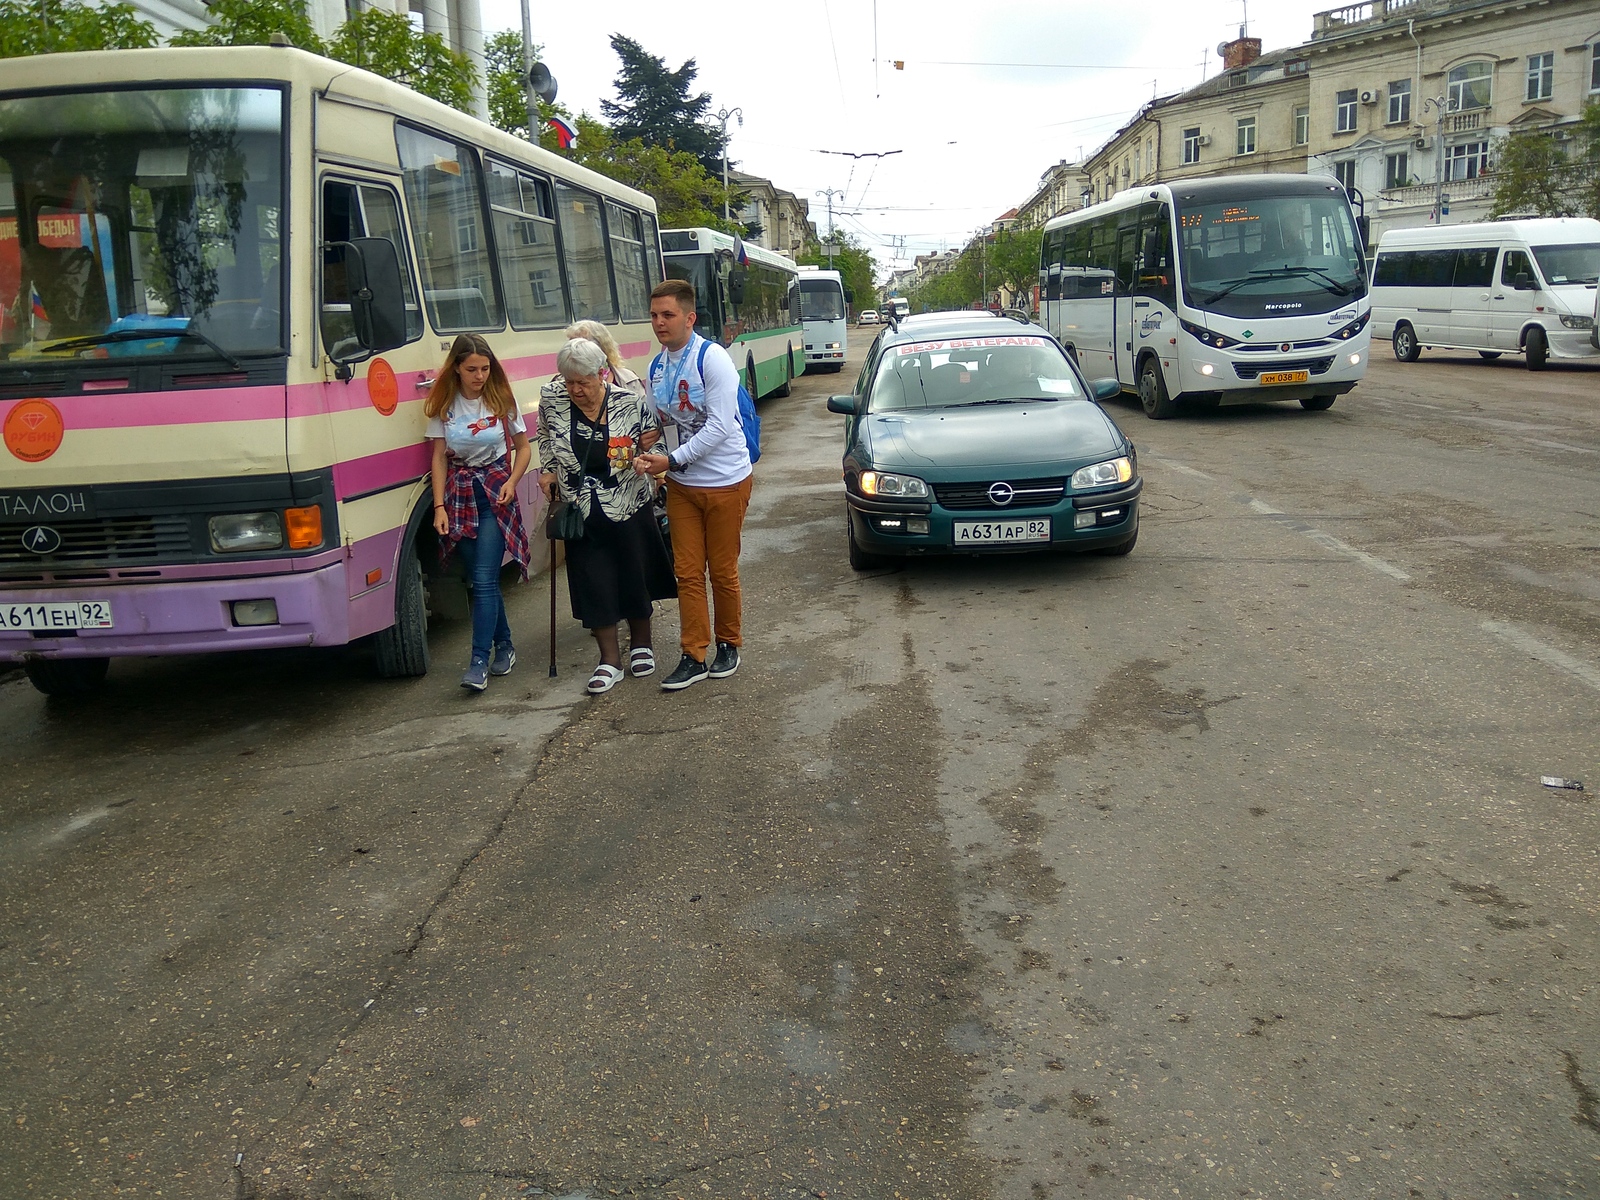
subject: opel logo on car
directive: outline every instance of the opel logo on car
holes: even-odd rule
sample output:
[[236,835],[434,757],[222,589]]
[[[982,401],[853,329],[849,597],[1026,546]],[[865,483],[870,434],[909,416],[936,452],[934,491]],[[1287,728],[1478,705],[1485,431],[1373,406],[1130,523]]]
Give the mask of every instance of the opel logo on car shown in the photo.
[[1014,498],[1014,489],[1008,482],[1000,481],[991,485],[988,490],[988,496],[992,503],[1000,507],[1008,506]]
[[46,526],[33,526],[24,530],[21,536],[22,547],[26,550],[41,556],[52,554],[61,547],[62,541],[61,535],[54,529]]

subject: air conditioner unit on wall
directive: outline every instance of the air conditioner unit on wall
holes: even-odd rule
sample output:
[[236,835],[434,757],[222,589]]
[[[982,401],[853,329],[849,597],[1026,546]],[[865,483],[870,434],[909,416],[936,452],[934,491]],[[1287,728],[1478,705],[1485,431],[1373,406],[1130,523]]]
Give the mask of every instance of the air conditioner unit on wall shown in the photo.
[[1375,90],[1363,90],[1360,94],[1360,104],[1371,106],[1379,102],[1379,93]]
[[1198,139],[1198,144],[1203,147],[1211,144],[1212,140],[1211,135],[1207,134],[1201,134]]
[[1420,150],[1425,150],[1429,148],[1431,144],[1431,139],[1425,136],[1419,136],[1414,139],[1413,147]]

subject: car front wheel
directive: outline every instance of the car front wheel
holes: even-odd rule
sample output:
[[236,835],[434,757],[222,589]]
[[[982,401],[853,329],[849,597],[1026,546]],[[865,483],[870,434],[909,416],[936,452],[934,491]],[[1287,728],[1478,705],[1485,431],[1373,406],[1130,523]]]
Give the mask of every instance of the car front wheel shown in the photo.
[[1526,366],[1531,371],[1539,371],[1544,369],[1548,360],[1548,344],[1544,330],[1536,326],[1529,329],[1526,335],[1524,346]]
[[1394,330],[1392,342],[1395,358],[1402,362],[1415,362],[1420,356],[1420,349],[1414,330],[1409,324],[1401,323]]
[[866,571],[880,569],[887,565],[888,560],[882,556],[864,551],[857,542],[854,530],[854,519],[847,508],[846,518],[847,524],[847,539],[849,564],[854,571]]

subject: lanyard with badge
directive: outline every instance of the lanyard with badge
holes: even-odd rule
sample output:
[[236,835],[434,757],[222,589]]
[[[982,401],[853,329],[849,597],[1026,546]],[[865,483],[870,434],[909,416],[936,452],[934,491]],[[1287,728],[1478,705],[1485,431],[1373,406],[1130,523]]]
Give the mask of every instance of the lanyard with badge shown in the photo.
[[667,382],[667,368],[670,362],[670,356],[664,353],[661,377],[661,381],[667,384],[665,401],[659,391],[656,396],[658,406],[668,413],[672,413],[674,398],[678,393],[681,384],[683,391],[676,411],[681,411],[689,407],[687,385],[683,378],[689,358],[694,348],[697,335],[692,333],[684,348],[671,381]]

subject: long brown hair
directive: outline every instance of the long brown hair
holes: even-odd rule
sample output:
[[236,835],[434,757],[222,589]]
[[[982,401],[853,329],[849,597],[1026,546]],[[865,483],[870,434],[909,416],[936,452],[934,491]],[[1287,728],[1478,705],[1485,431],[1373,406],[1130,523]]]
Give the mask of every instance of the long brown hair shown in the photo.
[[456,368],[465,358],[479,354],[489,359],[490,371],[481,398],[486,407],[497,417],[504,418],[519,410],[508,378],[500,362],[485,338],[477,334],[461,334],[456,337],[425,401],[424,415],[431,419],[443,415],[458,392],[459,379]]

